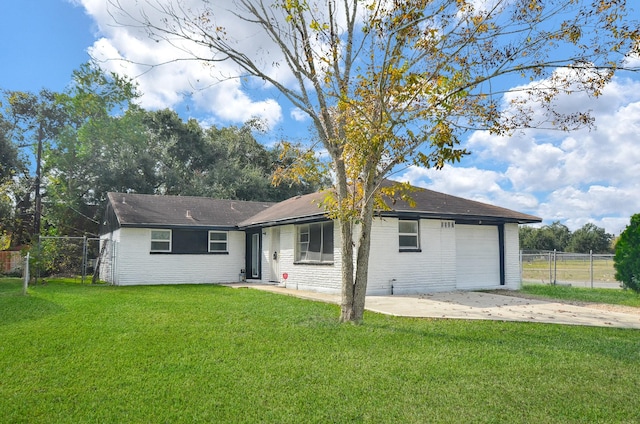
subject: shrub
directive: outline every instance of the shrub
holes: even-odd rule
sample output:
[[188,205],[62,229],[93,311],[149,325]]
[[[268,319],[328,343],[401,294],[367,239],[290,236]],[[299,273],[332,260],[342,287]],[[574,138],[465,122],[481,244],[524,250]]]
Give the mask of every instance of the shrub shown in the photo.
[[631,222],[621,234],[615,247],[614,266],[616,271],[615,277],[618,281],[622,282],[624,287],[631,289],[640,294],[640,214],[636,214],[631,217]]

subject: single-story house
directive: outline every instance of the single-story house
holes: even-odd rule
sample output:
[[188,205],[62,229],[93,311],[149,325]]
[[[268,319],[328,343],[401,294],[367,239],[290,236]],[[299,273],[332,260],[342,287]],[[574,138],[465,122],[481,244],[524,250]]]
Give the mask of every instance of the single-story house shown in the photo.
[[[101,235],[102,243],[100,269],[101,279],[117,285],[196,283],[226,283],[244,280],[278,284],[291,288],[339,294],[341,281],[341,257],[339,225],[326,217],[319,205],[327,193],[319,192],[295,197],[276,204],[192,197],[110,193]],[[520,288],[519,224],[541,222],[538,217],[425,189],[419,188],[410,194],[416,205],[412,207],[400,200],[394,202],[391,209],[377,213],[372,226],[368,295],[409,294],[454,290],[508,288]]]

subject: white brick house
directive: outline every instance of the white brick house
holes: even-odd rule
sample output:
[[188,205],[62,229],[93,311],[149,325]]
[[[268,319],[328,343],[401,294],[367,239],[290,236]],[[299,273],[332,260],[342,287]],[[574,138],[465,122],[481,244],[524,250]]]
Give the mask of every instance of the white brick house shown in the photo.
[[[109,193],[109,203],[101,238],[108,246],[104,249],[100,270],[101,279],[118,285],[137,284],[219,283],[238,281],[243,278],[251,281],[282,284],[289,288],[340,293],[341,255],[339,225],[326,218],[319,205],[326,193],[316,193],[296,197],[276,204],[208,199],[195,197],[161,196]],[[367,295],[412,294],[438,291],[504,288],[517,289],[520,285],[518,225],[542,221],[537,217],[424,189],[418,189],[411,194],[416,204],[413,208],[400,200],[395,203],[392,210],[378,213],[372,227],[372,242]]]

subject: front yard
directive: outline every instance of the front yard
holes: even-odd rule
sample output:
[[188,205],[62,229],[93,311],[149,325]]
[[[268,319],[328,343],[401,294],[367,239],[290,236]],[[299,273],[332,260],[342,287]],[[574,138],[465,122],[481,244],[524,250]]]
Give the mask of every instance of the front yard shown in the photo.
[[29,296],[20,296],[19,280],[0,280],[0,408],[3,422],[56,423],[101,422],[145,422],[341,422],[506,422],[511,423],[640,422],[637,400],[640,395],[640,331],[619,329],[502,322],[398,318],[367,313],[363,326],[337,324],[338,307],[254,290],[207,286],[110,287],[56,281],[29,289]]

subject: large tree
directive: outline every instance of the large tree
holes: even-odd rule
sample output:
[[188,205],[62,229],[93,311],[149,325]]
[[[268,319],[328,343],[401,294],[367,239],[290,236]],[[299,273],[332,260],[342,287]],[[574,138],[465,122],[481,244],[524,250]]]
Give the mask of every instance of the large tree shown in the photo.
[[104,72],[93,64],[86,63],[73,73],[72,82],[65,91],[54,96],[57,107],[64,113],[66,120],[63,127],[58,129],[55,139],[45,145],[43,181],[46,185],[45,214],[47,229],[61,235],[97,234],[107,191],[203,196],[232,199],[270,201],[282,200],[293,195],[313,191],[317,186],[300,184],[289,187],[273,187],[269,181],[277,155],[275,149],[267,149],[255,140],[251,126],[220,128],[216,127],[204,128],[194,119],[184,121],[176,112],[168,110],[148,111],[135,104],[138,94],[137,87],[127,78]]
[[139,110],[133,103],[138,95],[135,86],[129,79],[106,73],[91,63],[86,63],[73,72],[71,84],[64,92],[55,94],[55,101],[58,107],[67,117],[64,126],[58,130],[55,139],[44,147],[44,181],[47,195],[44,201],[46,224],[60,235],[74,235],[97,234],[100,217],[95,215],[106,198],[106,191],[121,187],[146,188],[147,178],[152,164],[145,162],[148,150],[143,138],[144,128]]
[[565,251],[567,248],[571,239],[571,233],[568,227],[555,220],[552,224],[537,228],[525,226],[520,229],[520,245],[521,249],[530,250],[550,250]]
[[592,223],[588,223],[572,233],[570,242],[568,246],[568,251],[580,253],[611,253],[611,243],[614,236],[606,232],[605,229],[597,226]]
[[625,288],[629,288],[640,294],[640,214],[636,214],[631,217],[630,223],[621,234],[616,244],[615,249],[614,263],[616,280],[622,282]]
[[523,250],[538,250],[549,251],[554,250],[581,253],[588,253],[591,251],[595,253],[610,253],[613,236],[605,232],[605,230],[591,223],[586,224],[572,233],[566,226],[555,220],[551,225],[546,225],[540,228],[537,228],[525,226],[520,229],[520,245]]
[[264,201],[280,201],[298,194],[312,192],[317,186],[304,180],[290,186],[274,186],[269,182],[279,155],[277,148],[267,148],[258,142],[253,135],[254,126],[249,122],[242,126],[219,127],[215,126],[204,129],[194,118],[184,122],[175,111],[161,110],[153,112],[146,112],[144,122],[148,144],[156,153],[158,184],[157,192],[167,194],[193,195],[229,199]]
[[[11,124],[2,113],[0,116],[0,184],[5,182],[21,171],[21,161],[20,161],[17,147],[13,142],[11,138]],[[2,106],[2,102],[0,102],[0,107]]]
[[11,244],[15,247],[29,242],[33,237],[37,237],[40,233],[42,213],[42,186],[43,174],[42,161],[43,151],[55,138],[64,127],[67,117],[56,101],[56,93],[43,88],[38,94],[28,92],[3,90],[3,104],[2,115],[4,137],[10,141],[15,149],[31,149],[35,162],[35,175],[31,176],[30,168],[25,165],[21,165],[21,171],[17,176],[20,181],[13,181],[11,190],[16,210],[13,219],[12,237]]
[[11,125],[0,112],[0,250],[6,249],[10,244],[11,234],[14,221],[14,212],[13,201],[11,196],[13,185],[13,178],[21,172],[22,167],[17,148],[11,139],[10,134]]
[[[380,205],[381,183],[391,173],[407,163],[438,168],[468,153],[458,143],[469,129],[484,129],[504,134],[519,128],[547,126],[566,130],[590,123],[592,119],[583,111],[567,114],[558,113],[554,100],[560,92],[585,91],[597,95],[629,53],[637,50],[638,24],[628,20],[625,0],[613,2],[562,0],[431,0],[375,1],[237,0],[233,2],[198,2],[183,0],[149,0],[132,6],[113,0],[111,13],[122,25],[142,25],[155,40],[179,46],[179,56],[215,65],[224,60],[236,65],[237,76],[265,81],[311,118],[317,136],[330,158],[335,188],[327,206],[329,215],[340,220],[342,258],[341,321],[360,321],[363,315],[367,279],[371,224],[375,205]],[[520,95],[510,97],[508,114],[500,112],[505,79],[525,77]],[[256,36],[254,46],[236,37],[233,30],[249,27],[242,37]],[[544,113],[533,113],[532,102],[537,103]],[[232,16],[236,21],[218,21],[218,16]],[[265,48],[265,38],[272,43]]]

